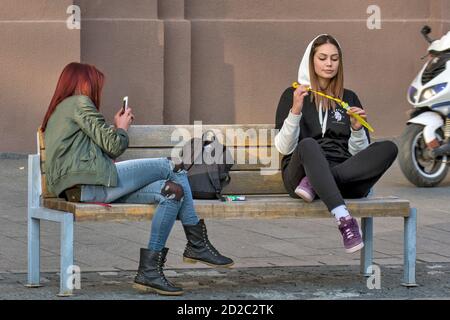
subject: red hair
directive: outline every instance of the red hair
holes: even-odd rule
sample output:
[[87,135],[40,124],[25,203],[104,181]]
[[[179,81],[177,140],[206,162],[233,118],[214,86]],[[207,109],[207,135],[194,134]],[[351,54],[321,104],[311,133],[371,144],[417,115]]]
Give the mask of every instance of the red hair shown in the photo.
[[84,95],[90,98],[98,110],[100,106],[101,94],[104,82],[104,74],[98,70],[95,66],[81,63],[72,62],[64,68],[60,76],[52,99],[46,113],[41,128],[43,132],[45,130],[49,119],[55,110],[58,104],[68,97],[75,95]]

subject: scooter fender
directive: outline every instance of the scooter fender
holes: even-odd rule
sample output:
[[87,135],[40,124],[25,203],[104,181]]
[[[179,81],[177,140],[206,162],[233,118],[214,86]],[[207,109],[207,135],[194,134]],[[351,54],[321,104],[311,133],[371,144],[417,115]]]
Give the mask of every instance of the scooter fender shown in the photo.
[[444,125],[444,121],[440,115],[436,113],[431,111],[427,111],[409,120],[407,123],[412,123],[422,125],[424,126],[423,135],[424,139],[426,143],[430,143],[432,141],[437,138],[435,133],[437,129],[438,129]]

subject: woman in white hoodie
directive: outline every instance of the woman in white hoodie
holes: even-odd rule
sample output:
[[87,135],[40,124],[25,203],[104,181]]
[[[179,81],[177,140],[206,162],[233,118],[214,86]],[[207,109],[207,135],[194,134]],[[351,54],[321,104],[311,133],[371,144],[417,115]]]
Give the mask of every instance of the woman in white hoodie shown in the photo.
[[291,196],[296,198],[300,197],[308,202],[318,197],[324,202],[331,213],[336,219],[342,236],[346,252],[351,253],[361,249],[363,244],[357,220],[353,218],[345,205],[344,198],[358,198],[367,196],[370,190],[395,160],[398,150],[394,143],[389,141],[371,143],[368,131],[357,121],[333,101],[313,93],[309,94],[308,87],[346,101],[351,106],[350,111],[366,119],[366,115],[356,94],[352,90],[344,89],[342,51],[337,41],[331,35],[323,34],[310,41],[300,65],[298,79],[300,85],[297,89],[287,88],[281,96],[276,115],[276,128],[280,130],[275,139],[275,145],[278,151],[284,155],[282,162],[282,173],[284,185]]

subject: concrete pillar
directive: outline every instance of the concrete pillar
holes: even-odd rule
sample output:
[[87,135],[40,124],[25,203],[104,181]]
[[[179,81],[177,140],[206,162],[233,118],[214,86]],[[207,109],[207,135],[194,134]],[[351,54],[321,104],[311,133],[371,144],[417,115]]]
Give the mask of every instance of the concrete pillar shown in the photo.
[[135,115],[135,124],[163,124],[164,74],[164,24],[157,17],[157,0],[135,0],[126,2],[119,0],[77,0],[74,2],[80,6],[82,15],[81,42],[81,62],[95,64],[106,76],[106,81],[104,89],[101,110],[108,120],[112,122],[114,114],[120,109],[123,95],[129,96],[129,104]]
[[36,1],[18,0],[2,0],[0,7],[0,70],[2,70],[0,77],[0,152],[26,153],[31,152],[36,152],[36,132],[42,121],[55,89],[58,78],[64,66],[73,61],[80,61],[80,31],[75,29],[68,29],[66,21],[69,16],[66,12],[68,6],[72,4],[72,0],[40,0]]
[[185,19],[185,0],[159,0],[158,7],[159,18],[164,21],[164,124],[186,124],[190,123],[191,94],[191,23]]

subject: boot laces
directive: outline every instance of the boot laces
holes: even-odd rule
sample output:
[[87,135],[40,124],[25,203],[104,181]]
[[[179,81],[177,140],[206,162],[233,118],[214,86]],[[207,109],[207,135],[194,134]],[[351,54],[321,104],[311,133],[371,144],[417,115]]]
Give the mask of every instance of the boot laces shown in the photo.
[[165,263],[166,263],[167,259],[165,257],[163,261],[162,258],[161,254],[160,253],[157,268],[157,270],[164,283],[167,285],[172,285],[166,278],[163,272],[163,268]]
[[203,227],[203,239],[206,247],[214,256],[218,256],[219,252],[217,250],[210,242],[207,236],[207,231],[205,227]]

